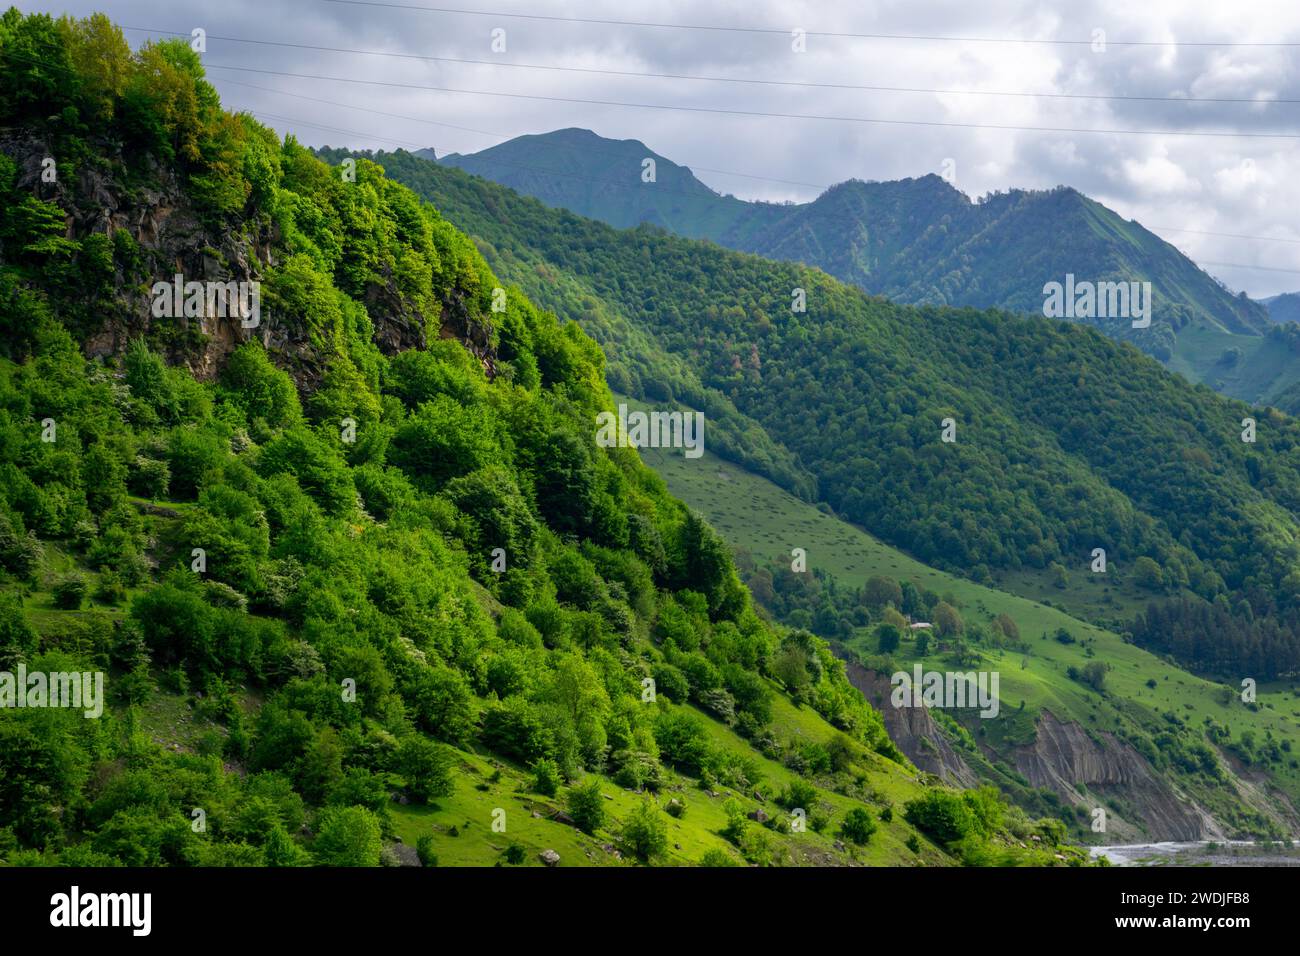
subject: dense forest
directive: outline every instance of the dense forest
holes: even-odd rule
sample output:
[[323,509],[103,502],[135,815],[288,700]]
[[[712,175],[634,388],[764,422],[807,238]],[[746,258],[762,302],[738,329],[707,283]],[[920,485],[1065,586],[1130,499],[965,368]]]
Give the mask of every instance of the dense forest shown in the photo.
[[[375,865],[388,860],[398,804],[436,805],[463,789],[485,755],[496,770],[474,788],[486,793],[507,771],[581,832],[613,834],[623,858],[654,862],[668,855],[665,822],[685,814],[682,784],[727,792],[725,829],[704,833],[706,865],[788,861],[782,819],[755,809],[762,789],[784,807],[811,807],[810,827],[834,825],[843,854],[890,826],[911,861],[1064,861],[1059,820],[1034,824],[991,792],[922,786],[823,640],[761,620],[720,538],[628,450],[596,447],[593,418],[612,405],[601,348],[579,329],[502,285],[471,241],[368,159],[333,168],[244,115],[225,112],[190,46],[177,40],[131,49],[107,18],[57,19],[9,10],[0,21],[0,670],[107,672],[110,705],[97,721],[63,709],[6,709],[0,716],[0,857],[11,864],[150,865]],[[260,325],[205,310],[160,319],[150,289],[179,271],[209,280],[261,282]],[[774,734],[775,708],[831,735],[825,743]],[[418,838],[419,861],[429,866],[455,844],[458,828]],[[640,794],[638,809],[609,821],[601,785]],[[868,784],[885,778],[911,798],[898,811]],[[191,746],[159,739],[191,723],[205,728]],[[784,790],[771,786],[767,760],[794,774]],[[510,842],[496,862],[520,863],[524,850]]]
[[[974,200],[958,190],[962,171],[953,163],[943,173],[886,182],[851,180],[828,187],[813,201],[802,203],[748,202],[713,192],[692,173],[636,140],[612,140],[583,129],[563,129],[537,135],[521,136],[468,155],[449,155],[439,160],[566,210],[621,228],[647,224],[771,259],[805,263],[874,294],[905,304],[992,307],[1032,314],[1044,312],[1043,284],[1071,273],[1084,280],[1150,281],[1155,302],[1149,327],[1135,329],[1127,316],[1097,316],[1084,320],[1230,395],[1250,401],[1271,400],[1300,374],[1295,354],[1259,346],[1270,325],[1270,308],[1226,288],[1163,238],[1071,188],[994,192]],[[656,176],[653,182],[640,181],[643,159],[654,159]],[[1214,344],[1197,343],[1201,334]]]
[[[620,232],[401,151],[374,158],[477,238],[490,261],[538,302],[585,325],[611,356],[607,377],[617,391],[663,400],[724,402],[755,422],[818,480],[817,495],[839,513],[930,564],[988,582],[1002,572],[1058,566],[1072,573],[1088,574],[1093,548],[1106,549],[1110,573],[1126,574],[1156,600],[1225,601],[1252,650],[1242,656],[1201,652],[1184,660],[1268,679],[1300,672],[1300,635],[1289,623],[1300,598],[1300,425],[1285,415],[1230,400],[1169,374],[1152,360],[1086,326],[970,309],[904,307],[865,295],[814,270],[730,252],[648,227]],[[700,375],[682,393],[662,356],[688,357]],[[1151,646],[1180,648],[1216,637],[1192,632],[1151,641]],[[774,468],[763,473],[790,488],[790,475]],[[794,309],[794,290],[804,290],[806,312]],[[947,418],[955,425],[955,442],[942,440]],[[752,455],[743,463],[763,472],[762,457]],[[1253,441],[1243,441],[1247,417],[1254,422]]]

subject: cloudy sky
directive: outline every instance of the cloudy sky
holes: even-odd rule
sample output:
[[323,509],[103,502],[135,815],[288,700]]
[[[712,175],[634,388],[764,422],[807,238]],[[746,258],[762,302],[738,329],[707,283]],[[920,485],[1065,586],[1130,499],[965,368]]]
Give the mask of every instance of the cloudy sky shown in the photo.
[[[611,138],[637,138],[719,190],[745,198],[809,200],[828,184],[851,178],[886,180],[941,171],[951,159],[959,188],[973,197],[995,190],[1071,185],[1158,232],[1231,287],[1258,297],[1300,289],[1300,5],[1293,0],[1143,0],[804,2],[644,0],[460,0],[438,11],[439,0],[393,0],[379,4],[328,0],[60,0],[17,4],[22,9],[75,14],[106,11],[133,43],[201,27],[210,35],[204,61],[227,106],[255,112],[263,121],[310,144],[381,148],[432,146],[440,154],[476,151],[517,135],[579,125]],[[807,31],[805,53],[792,50],[791,30]],[[504,51],[493,49],[493,30],[504,30]]]

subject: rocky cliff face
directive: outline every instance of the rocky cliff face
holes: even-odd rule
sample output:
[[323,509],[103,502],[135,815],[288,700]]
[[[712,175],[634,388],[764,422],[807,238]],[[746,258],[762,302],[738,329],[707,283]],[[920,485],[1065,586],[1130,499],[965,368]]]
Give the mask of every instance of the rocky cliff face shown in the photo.
[[[1175,790],[1130,744],[1107,733],[1098,734],[1096,741],[1076,722],[1061,722],[1049,711],[1043,711],[1037,722],[1035,743],[1015,749],[1009,756],[1015,767],[1033,786],[1052,790],[1064,801],[1091,811],[1099,806],[1106,809],[1108,843],[1143,837],[1153,840],[1221,839],[1227,836],[1216,820],[1187,796]],[[1118,817],[1109,801],[1130,809],[1131,821]]]
[[[132,166],[132,174],[117,144],[97,141],[94,155],[104,158],[66,174],[62,166],[56,183],[42,181],[43,160],[52,153],[48,143],[25,130],[0,129],[0,151],[17,162],[17,187],[64,210],[69,240],[126,231],[139,245],[144,262],[144,277],[118,275],[115,299],[97,311],[98,325],[82,331],[87,357],[118,355],[132,338],[158,331],[165,333],[151,338],[152,345],[163,350],[169,363],[184,365],[200,380],[215,379],[230,351],[256,337],[305,392],[318,386],[328,358],[310,339],[307,316],[281,314],[263,298],[257,327],[246,328],[239,318],[205,305],[202,315],[154,318],[152,283],[171,282],[178,273],[188,282],[261,282],[278,263],[281,236],[273,220],[264,214],[241,218],[239,231],[218,228],[202,217],[174,169],[147,158],[143,172]],[[374,343],[387,354],[425,346],[430,337],[457,338],[481,361],[490,377],[497,370],[490,328],[472,315],[467,303],[457,294],[442,303],[439,316],[422,316],[398,291],[392,280],[369,283],[360,298],[374,325]]]
[[[1081,807],[1090,816],[1098,806],[1106,811],[1106,828],[1101,842],[1112,843],[1164,841],[1224,840],[1233,836],[1233,827],[1215,814],[1168,775],[1159,773],[1132,745],[1110,733],[1089,734],[1079,723],[1062,721],[1045,709],[1037,719],[1035,742],[1002,753],[984,746],[983,751],[991,761],[1012,767],[1034,787],[1053,791],[1068,805]],[[890,737],[916,766],[955,786],[978,786],[982,780],[925,707],[894,708],[890,701],[890,678],[846,658],[847,677],[882,714]],[[1284,798],[1266,792],[1225,757],[1225,763],[1234,773],[1228,783],[1238,800],[1287,829],[1295,831],[1300,819]]]
[[979,786],[979,778],[953,746],[925,707],[894,708],[890,702],[891,686],[888,675],[869,670],[854,661],[846,661],[847,673],[850,681],[883,716],[888,733],[894,742],[919,769],[936,775],[949,784],[962,787]]

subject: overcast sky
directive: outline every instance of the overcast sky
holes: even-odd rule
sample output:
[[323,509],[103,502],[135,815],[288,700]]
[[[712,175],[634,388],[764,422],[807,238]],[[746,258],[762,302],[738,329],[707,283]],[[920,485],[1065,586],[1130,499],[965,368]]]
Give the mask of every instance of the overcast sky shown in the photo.
[[[1293,0],[991,0],[948,2],[682,2],[671,0],[456,0],[452,7],[492,12],[482,15],[394,7],[433,7],[446,0],[392,0],[386,5],[307,0],[64,0],[16,4],[22,9],[74,14],[109,13],[136,47],[149,36],[203,27],[210,36],[204,62],[224,101],[309,144],[380,148],[432,146],[439,153],[476,151],[517,135],[577,125],[611,138],[633,138],[691,169],[711,187],[745,198],[810,200],[826,185],[850,178],[885,180],[943,171],[945,159],[955,162],[955,185],[971,196],[1018,187],[1073,186],[1167,238],[1234,289],[1259,297],[1300,289],[1300,4]],[[518,68],[506,64],[924,90],[908,92],[768,85]],[[871,123],[640,108],[483,95],[484,91],[560,98],[892,121]],[[733,28],[708,30],[518,18],[510,13]],[[298,48],[271,43],[387,52],[381,56]],[[807,30],[806,53],[793,52],[790,30]],[[492,30],[505,30],[505,52],[492,51]],[[1062,94],[1066,97],[985,95],[975,91]],[[994,129],[990,126],[1066,128],[1075,132]],[[436,62],[414,56],[488,61],[483,64]],[[481,91],[473,95],[414,88],[431,86]],[[1097,29],[1105,33],[1104,52],[1091,47]],[[1178,135],[1174,133],[1230,132],[1252,136]]]

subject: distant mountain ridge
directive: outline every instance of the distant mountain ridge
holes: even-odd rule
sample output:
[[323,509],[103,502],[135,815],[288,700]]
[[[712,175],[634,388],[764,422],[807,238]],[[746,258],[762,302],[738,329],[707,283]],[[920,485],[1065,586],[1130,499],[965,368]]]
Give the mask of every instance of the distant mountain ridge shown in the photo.
[[[1071,275],[1090,281],[1151,281],[1156,302],[1150,328],[1135,329],[1128,315],[1088,319],[1112,337],[1130,342],[1190,378],[1248,402],[1269,402],[1300,379],[1300,357],[1283,342],[1267,337],[1279,313],[1225,287],[1162,238],[1068,186],[1042,191],[1012,190],[973,201],[937,174],[888,182],[849,181],[832,186],[810,203],[784,204],[745,201],[713,191],[686,168],[656,153],[639,140],[608,140],[589,130],[567,129],[519,137],[470,155],[452,154],[438,160],[560,207],[623,229],[647,222],[678,234],[777,259],[808,263],[868,291],[906,304],[990,307],[1042,314],[1044,284]],[[646,181],[646,160],[653,162],[654,181]]]
[[1279,294],[1260,301],[1267,309],[1270,319],[1276,323],[1300,322],[1300,293],[1292,293]]

